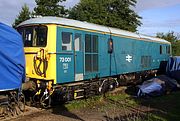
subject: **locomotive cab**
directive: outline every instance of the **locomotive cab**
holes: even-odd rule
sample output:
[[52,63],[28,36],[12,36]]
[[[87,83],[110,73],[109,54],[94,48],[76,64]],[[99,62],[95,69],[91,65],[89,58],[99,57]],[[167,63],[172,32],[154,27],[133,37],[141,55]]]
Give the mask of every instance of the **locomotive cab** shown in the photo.
[[81,32],[74,33],[72,30],[68,29],[63,29],[59,26],[50,24],[45,24],[47,25],[40,24],[42,25],[33,25],[21,26],[17,28],[18,32],[22,35],[24,43],[24,47],[26,59],[26,72],[27,76],[31,79],[49,80],[53,80],[53,84],[70,83],[68,82],[83,80],[83,76],[84,70],[83,66],[84,60],[84,43],[82,40],[83,37]]
[[[26,59],[26,73],[27,77],[36,79],[51,80],[55,78],[53,76],[54,74],[52,70],[50,72],[51,65],[51,61],[53,61],[53,55],[50,55],[50,53],[55,53],[57,49],[53,48],[53,44],[55,40],[51,38],[51,40],[47,39],[50,38],[52,35],[53,27],[54,26],[50,27],[47,25],[31,25],[27,26],[17,27],[18,32],[22,35],[24,44],[24,47]],[[50,41],[52,42],[47,42]]]
[[[54,55],[56,52],[55,43],[56,45],[56,38],[54,37],[56,33],[56,27],[53,25],[37,25],[31,24],[33,25],[19,26],[17,29],[18,31],[22,36],[24,44],[24,48],[26,61],[26,80],[27,82],[23,84],[23,90],[27,90],[31,89],[32,90],[37,94],[34,95],[41,96],[43,100],[48,99],[49,95],[53,93],[53,89],[52,87],[56,80],[56,73],[54,68],[56,67],[56,63],[54,63],[56,60],[56,56]],[[42,103],[45,101],[41,101]]]

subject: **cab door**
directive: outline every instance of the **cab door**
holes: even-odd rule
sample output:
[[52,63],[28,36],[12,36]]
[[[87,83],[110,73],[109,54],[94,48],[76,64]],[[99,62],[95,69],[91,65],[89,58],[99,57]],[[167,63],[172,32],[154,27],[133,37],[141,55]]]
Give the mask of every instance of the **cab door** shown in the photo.
[[74,34],[72,29],[69,29],[57,27],[57,39],[56,48],[57,52],[56,53],[57,63],[56,67],[57,65],[57,83],[66,83],[74,81],[74,74],[75,76],[74,69],[74,55],[73,46]]
[[83,80],[84,70],[83,66],[84,64],[84,50],[83,52],[84,48],[84,40],[83,42],[84,38],[83,33],[80,31],[74,31],[74,65],[75,71],[74,69],[75,75],[75,81],[78,81]]

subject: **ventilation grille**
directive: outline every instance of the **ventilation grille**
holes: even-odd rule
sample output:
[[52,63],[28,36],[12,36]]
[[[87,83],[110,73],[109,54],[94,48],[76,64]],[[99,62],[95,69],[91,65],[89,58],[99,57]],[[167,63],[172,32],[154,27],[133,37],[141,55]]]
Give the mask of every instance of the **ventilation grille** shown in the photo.
[[141,62],[142,68],[147,68],[151,66],[151,56],[141,56]]

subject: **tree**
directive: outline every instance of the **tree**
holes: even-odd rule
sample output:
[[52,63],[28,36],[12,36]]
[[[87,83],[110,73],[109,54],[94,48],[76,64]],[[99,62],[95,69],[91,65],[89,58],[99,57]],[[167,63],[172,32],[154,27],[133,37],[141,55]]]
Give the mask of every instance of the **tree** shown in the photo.
[[17,25],[26,20],[30,19],[31,13],[28,6],[25,4],[22,6],[22,9],[19,13],[19,14],[15,20],[15,21],[12,26],[15,28]]
[[166,33],[158,33],[155,35],[159,38],[165,39],[166,40],[170,42],[174,42],[178,40],[178,35],[177,37],[173,31]]
[[67,11],[64,6],[60,5],[61,1],[62,2],[67,0],[35,0],[35,1],[37,5],[38,6],[34,8],[34,15],[49,16],[65,17],[67,15]]
[[177,41],[173,43],[172,44],[172,54],[175,56],[180,56],[180,40]]
[[141,25],[142,24],[140,21],[141,17],[136,14],[130,7],[135,7],[136,1],[137,0],[80,0],[80,2],[71,9],[69,11],[69,18],[78,20],[82,21],[86,21],[92,23],[118,28],[131,31],[136,31],[137,27]]
[[172,32],[164,33],[158,33],[155,35],[159,38],[165,39],[166,40],[170,42],[171,42],[172,48],[172,55],[176,56],[180,56],[180,37],[177,33],[177,35],[175,35],[175,32],[171,31]]

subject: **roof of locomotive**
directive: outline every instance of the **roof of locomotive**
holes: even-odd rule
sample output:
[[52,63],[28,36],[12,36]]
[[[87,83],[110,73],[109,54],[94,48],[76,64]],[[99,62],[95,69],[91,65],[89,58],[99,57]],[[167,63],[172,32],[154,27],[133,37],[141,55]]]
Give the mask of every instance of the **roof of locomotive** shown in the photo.
[[147,41],[157,42],[166,43],[170,44],[170,42],[166,41],[166,40],[150,36],[140,34],[127,31],[115,28],[99,25],[91,23],[84,22],[76,20],[69,19],[57,17],[50,17],[46,16],[48,17],[43,17],[33,18],[25,21],[18,25],[18,27],[27,25],[38,24],[55,24],[69,26],[73,27],[82,28],[90,30],[94,30],[102,32],[114,34],[130,37],[139,39],[143,39]]

